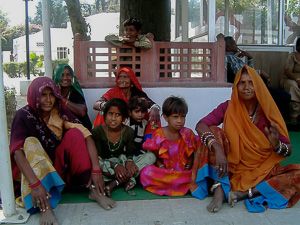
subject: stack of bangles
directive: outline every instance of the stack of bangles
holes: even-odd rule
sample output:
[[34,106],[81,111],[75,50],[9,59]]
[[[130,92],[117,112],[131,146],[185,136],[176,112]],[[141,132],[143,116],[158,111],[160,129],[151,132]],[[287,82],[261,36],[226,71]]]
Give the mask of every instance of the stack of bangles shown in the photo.
[[99,111],[102,111],[106,103],[105,101],[100,101],[102,100],[98,101],[99,103]]
[[32,190],[37,188],[41,185],[41,181],[39,179],[37,182],[30,184],[29,185],[29,186]]
[[287,144],[283,143],[280,141],[279,140],[279,144],[278,144],[276,148],[275,146],[275,152],[279,155],[281,155],[285,157],[289,155],[290,152],[288,147]]
[[92,169],[91,174],[94,175],[99,175],[97,174],[101,175],[102,173],[103,172],[99,169]]
[[209,131],[205,132],[203,132],[200,137],[201,142],[211,151],[211,148],[214,143],[217,142],[217,141],[213,133]]

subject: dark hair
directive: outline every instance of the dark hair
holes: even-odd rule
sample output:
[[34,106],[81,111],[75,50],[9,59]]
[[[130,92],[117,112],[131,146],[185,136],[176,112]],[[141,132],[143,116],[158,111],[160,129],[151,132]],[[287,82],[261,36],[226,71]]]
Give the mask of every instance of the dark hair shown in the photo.
[[296,46],[295,44],[296,51],[300,52],[300,37],[298,37],[296,41]]
[[71,76],[73,77],[74,76],[74,72],[72,68],[68,65],[66,65],[65,64],[64,69],[68,69],[69,71]]
[[131,26],[134,26],[137,31],[140,31],[142,27],[142,25],[141,21],[136,18],[128,18],[130,19],[126,19],[123,23],[123,27],[129,26],[133,25]]
[[173,96],[169,96],[164,102],[162,108],[162,113],[167,117],[173,114],[179,114],[186,115],[188,112],[188,108],[187,104],[183,98]]
[[234,43],[235,43],[235,41],[233,37],[231,36],[226,36],[225,38],[224,36],[225,45],[226,47],[231,44]]
[[124,119],[128,118],[129,114],[128,115],[128,110],[127,103],[123,100],[118,98],[114,98],[106,102],[103,111],[103,117],[105,118],[108,112],[111,107],[117,107],[119,110],[123,118]]
[[128,108],[130,112],[136,109],[138,109],[142,111],[143,112],[147,112],[148,108],[148,104],[147,100],[143,97],[137,96],[133,96],[135,97],[131,97],[128,104]]

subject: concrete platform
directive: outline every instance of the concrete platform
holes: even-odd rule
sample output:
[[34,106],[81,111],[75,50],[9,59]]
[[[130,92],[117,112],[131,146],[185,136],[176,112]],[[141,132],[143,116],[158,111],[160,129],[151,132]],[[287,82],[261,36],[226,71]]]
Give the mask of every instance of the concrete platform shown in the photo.
[[[73,204],[61,204],[55,211],[60,225],[122,225],[210,225],[283,225],[296,225],[300,224],[299,220],[300,216],[300,203],[289,209],[277,210],[268,209],[265,213],[259,213],[255,214],[247,212],[243,203],[238,203],[234,208],[230,208],[226,203],[220,212],[213,214],[206,211],[206,206],[212,198],[208,198],[202,201],[192,198],[181,198],[183,199],[151,200],[127,201],[117,202],[117,207],[110,211],[106,211],[98,207],[95,203]],[[26,224],[35,225],[39,225],[39,215],[33,215]]]

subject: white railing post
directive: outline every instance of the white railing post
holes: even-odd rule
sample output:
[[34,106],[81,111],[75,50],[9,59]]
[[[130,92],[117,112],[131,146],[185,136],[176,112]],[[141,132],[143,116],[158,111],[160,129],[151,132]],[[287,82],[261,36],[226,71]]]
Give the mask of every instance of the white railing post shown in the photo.
[[43,29],[43,33],[44,53],[44,58],[45,76],[52,77],[53,70],[52,72],[52,66],[51,47],[51,38],[50,25],[49,6],[48,0],[42,0],[42,17]]
[[0,166],[0,186],[1,196],[3,208],[3,212],[5,216],[11,216],[16,212],[15,207],[12,178],[11,167],[10,156],[8,144],[8,140],[7,123],[6,116],[5,97],[3,80],[2,55],[1,38],[0,34],[0,128],[1,132],[0,133]]
[[16,209],[14,192],[12,178],[11,165],[9,148],[8,141],[7,122],[6,115],[5,98],[3,78],[2,56],[1,37],[1,32],[0,34],[0,132],[0,190],[1,194],[2,206],[3,210],[0,210],[0,224],[5,223],[25,223],[28,219],[30,215],[23,209]]

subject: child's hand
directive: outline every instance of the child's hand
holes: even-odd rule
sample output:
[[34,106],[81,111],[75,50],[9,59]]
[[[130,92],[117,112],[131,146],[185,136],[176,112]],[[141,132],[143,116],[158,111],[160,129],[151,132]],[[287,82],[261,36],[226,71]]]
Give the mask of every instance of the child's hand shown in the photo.
[[126,168],[128,172],[130,177],[132,177],[136,175],[137,173],[138,175],[139,170],[135,163],[133,162],[135,161],[130,160],[128,162],[127,160],[125,164],[125,168]]
[[127,181],[129,177],[128,176],[126,168],[122,165],[118,164],[115,168],[114,170],[115,172],[116,179],[121,183],[123,183]]

